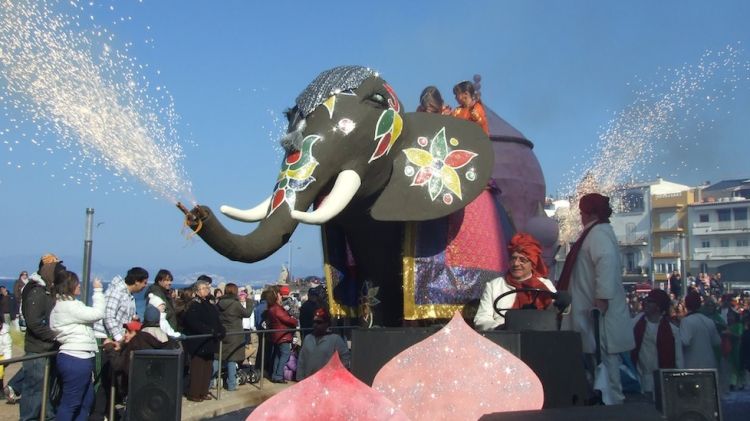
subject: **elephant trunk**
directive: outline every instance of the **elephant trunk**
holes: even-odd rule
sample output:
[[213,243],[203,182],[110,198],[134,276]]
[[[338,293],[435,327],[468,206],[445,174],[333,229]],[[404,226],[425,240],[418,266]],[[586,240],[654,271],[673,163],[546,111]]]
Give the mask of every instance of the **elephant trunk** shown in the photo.
[[255,230],[246,235],[234,234],[225,228],[208,207],[199,205],[189,212],[188,219],[188,224],[211,248],[231,260],[248,263],[257,262],[269,256],[279,249],[288,241],[299,222],[292,219],[288,212],[276,212],[268,218],[262,220]]

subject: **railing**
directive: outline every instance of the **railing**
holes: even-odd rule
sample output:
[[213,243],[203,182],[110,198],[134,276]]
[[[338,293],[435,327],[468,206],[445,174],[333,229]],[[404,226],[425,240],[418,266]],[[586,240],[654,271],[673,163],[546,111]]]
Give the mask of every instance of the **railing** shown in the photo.
[[727,233],[727,231],[746,231],[750,230],[750,225],[747,220],[737,220],[733,221],[709,222],[694,222],[692,228],[693,235],[702,235],[716,233]]
[[694,255],[705,254],[709,255],[713,258],[718,257],[725,257],[748,258],[750,255],[750,247],[707,247],[703,248],[694,248]]
[[[26,356],[0,360],[0,364],[4,367],[17,363],[42,358],[46,358],[42,388],[42,398],[40,414],[40,420],[46,420],[47,406],[49,398],[50,368],[50,357],[56,357],[59,351],[50,351],[50,352],[35,354],[31,356]],[[263,386],[265,363],[265,347],[263,345],[267,339],[264,334],[279,332],[308,332],[313,330],[310,328],[296,328],[292,329],[270,329],[246,331],[245,330],[239,331],[226,332],[226,336],[235,335],[247,335],[251,333],[255,333],[259,335],[258,349],[255,354],[260,353],[261,363],[261,371],[259,375],[258,390],[262,390]],[[218,339],[219,343],[217,380],[215,384],[217,400],[221,398],[223,349],[222,341]],[[116,389],[115,384],[117,382],[112,381],[110,387],[110,395],[108,413],[108,419],[113,420],[114,419]],[[193,339],[210,338],[215,337],[212,334],[189,335],[179,339],[181,341]],[[331,326],[330,329],[335,330],[345,330],[357,328],[359,326]],[[263,341],[259,340],[263,334]]]

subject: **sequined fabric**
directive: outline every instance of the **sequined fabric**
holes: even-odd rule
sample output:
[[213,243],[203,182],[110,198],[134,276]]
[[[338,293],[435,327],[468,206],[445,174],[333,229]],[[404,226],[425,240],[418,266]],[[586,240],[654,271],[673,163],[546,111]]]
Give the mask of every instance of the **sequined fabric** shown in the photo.
[[321,104],[332,95],[338,92],[356,89],[363,81],[372,76],[377,76],[377,72],[371,69],[361,66],[340,66],[325,71],[319,74],[300,94],[295,101],[303,117],[307,117],[317,106]]
[[410,320],[451,317],[454,311],[461,309],[465,303],[480,297],[485,283],[490,280],[502,275],[508,266],[507,243],[513,232],[506,214],[494,192],[485,191],[462,211],[437,220],[408,224],[404,241],[404,318]]

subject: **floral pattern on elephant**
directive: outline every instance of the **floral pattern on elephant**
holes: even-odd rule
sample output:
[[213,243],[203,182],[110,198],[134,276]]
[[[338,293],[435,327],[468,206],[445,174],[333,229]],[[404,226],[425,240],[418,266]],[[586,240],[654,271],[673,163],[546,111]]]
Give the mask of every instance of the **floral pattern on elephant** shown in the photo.
[[279,174],[272,198],[269,216],[283,203],[286,202],[290,209],[294,209],[297,192],[303,190],[316,179],[312,175],[319,163],[312,154],[312,148],[315,143],[321,140],[321,136],[315,135],[307,135],[303,141],[301,150],[288,154],[282,165],[282,169]]
[[[421,146],[425,147],[429,145],[429,150],[417,148],[408,148],[403,151],[409,162],[420,168],[415,172],[407,168],[405,172],[408,175],[413,173],[412,186],[427,186],[432,201],[443,194],[443,203],[450,204],[454,201],[451,193],[456,195],[462,201],[461,178],[456,170],[461,168],[468,164],[477,154],[471,151],[460,149],[451,150],[446,139],[445,126],[429,141],[424,137],[419,138],[417,143]],[[471,176],[471,169],[466,173],[466,178],[471,181],[475,178]],[[459,145],[458,139],[452,138],[450,144]],[[447,189],[448,192],[442,193]]]
[[403,120],[400,114],[400,103],[393,89],[387,83],[383,85],[390,97],[387,101],[389,108],[381,113],[377,123],[374,140],[378,142],[374,152],[370,158],[369,163],[387,154],[402,132],[403,124]]

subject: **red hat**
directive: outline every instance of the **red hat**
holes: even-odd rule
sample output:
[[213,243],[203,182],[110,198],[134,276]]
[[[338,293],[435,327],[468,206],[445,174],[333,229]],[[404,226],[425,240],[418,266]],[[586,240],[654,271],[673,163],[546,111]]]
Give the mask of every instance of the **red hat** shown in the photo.
[[579,201],[579,210],[585,213],[597,215],[601,219],[607,219],[612,213],[609,203],[610,201],[609,197],[596,193],[591,193],[583,196]]
[[532,270],[534,276],[541,277],[546,277],[548,274],[548,269],[542,259],[542,248],[538,241],[532,236],[526,233],[517,233],[512,238],[508,246],[509,253],[519,252],[529,258],[533,265]]
[[317,319],[326,321],[330,322],[330,315],[326,310],[322,308],[319,308],[315,310],[313,320]]
[[142,327],[142,323],[134,320],[127,323],[123,324],[123,328],[127,329],[129,331],[140,331]]
[[290,289],[288,285],[282,285],[280,288],[280,292],[281,296],[289,296],[290,294]]
[[685,298],[685,307],[690,311],[696,311],[700,308],[701,304],[701,298],[699,293],[693,292],[689,292]]
[[654,289],[650,291],[645,300],[653,302],[659,307],[662,312],[668,311],[670,306],[671,301],[668,294],[664,290],[660,289]]

